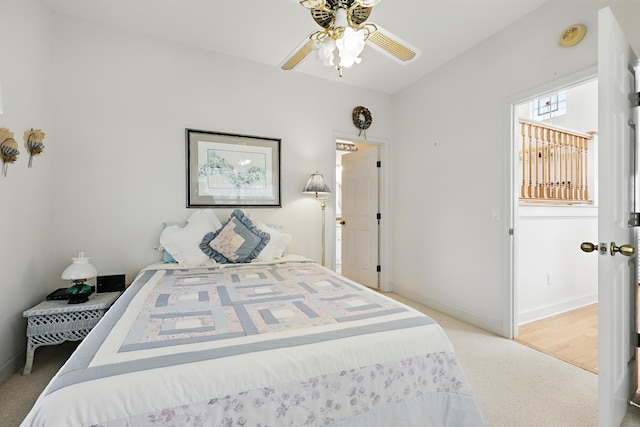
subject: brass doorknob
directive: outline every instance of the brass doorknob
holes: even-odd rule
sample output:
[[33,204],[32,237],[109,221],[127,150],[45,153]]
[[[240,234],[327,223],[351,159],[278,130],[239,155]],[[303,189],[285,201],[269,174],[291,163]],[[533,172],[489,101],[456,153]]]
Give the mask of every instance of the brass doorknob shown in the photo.
[[633,246],[628,244],[623,244],[625,245],[618,246],[613,242],[611,242],[610,248],[610,252],[611,256],[616,255],[614,254],[619,253],[626,256],[630,256],[634,255],[635,251]]
[[581,250],[588,253],[593,252],[598,250],[598,244],[594,244],[589,242],[582,242],[580,246]]
[[339,225],[344,225],[347,223],[343,220],[342,219],[339,223],[341,224]]

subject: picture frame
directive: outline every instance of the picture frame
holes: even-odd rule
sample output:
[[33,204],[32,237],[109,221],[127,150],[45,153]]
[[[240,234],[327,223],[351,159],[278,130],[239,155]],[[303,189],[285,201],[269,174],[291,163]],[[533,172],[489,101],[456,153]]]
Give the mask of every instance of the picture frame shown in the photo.
[[187,208],[228,207],[281,207],[280,174],[280,139],[199,130],[187,128],[185,133],[186,145],[186,180]]

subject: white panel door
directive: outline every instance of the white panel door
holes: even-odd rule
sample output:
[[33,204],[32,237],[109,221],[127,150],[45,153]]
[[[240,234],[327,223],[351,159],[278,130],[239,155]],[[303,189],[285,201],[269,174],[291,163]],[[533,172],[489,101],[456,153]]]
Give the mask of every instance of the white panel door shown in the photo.
[[598,237],[600,244],[606,243],[607,253],[598,255],[599,331],[599,426],[604,427],[618,426],[625,415],[629,400],[635,392],[635,343],[636,339],[635,310],[636,277],[635,256],[627,257],[619,253],[612,255],[611,242],[619,246],[630,243],[637,250],[634,229],[628,226],[629,214],[632,209],[632,132],[629,123],[631,115],[630,93],[636,89],[631,65],[637,61],[610,9],[606,8],[599,11],[598,24],[599,131],[599,170],[599,208]]
[[378,146],[370,145],[348,154],[343,155],[342,160],[342,275],[367,286],[378,289],[378,278],[379,274],[377,270],[379,249],[379,227],[376,215],[379,211],[379,169],[376,165],[379,157],[378,152]]

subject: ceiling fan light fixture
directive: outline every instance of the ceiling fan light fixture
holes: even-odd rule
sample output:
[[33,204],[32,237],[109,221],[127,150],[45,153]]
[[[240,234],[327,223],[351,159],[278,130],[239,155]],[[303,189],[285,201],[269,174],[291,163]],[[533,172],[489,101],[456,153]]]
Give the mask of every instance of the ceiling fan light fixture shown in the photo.
[[316,52],[317,57],[322,61],[324,66],[329,66],[334,67],[339,71],[339,75],[342,76],[342,68],[349,68],[355,63],[357,64],[361,62],[359,56],[364,49],[367,36],[367,32],[353,27],[349,24],[347,12],[344,8],[340,7],[336,11],[334,25],[318,37],[313,41],[313,48]]
[[284,70],[291,70],[313,51],[325,66],[334,66],[342,77],[342,69],[350,67],[361,62],[360,56],[366,44],[370,43],[372,47],[402,64],[412,61],[421,54],[416,48],[375,24],[367,21],[371,13],[373,6],[378,4],[381,0],[296,0],[301,5],[309,10],[313,19],[322,29],[309,35],[307,41],[301,44],[285,61],[280,67]]
[[324,2],[324,0],[302,0],[298,2],[304,7],[310,9],[316,8],[322,6]]
[[334,31],[341,31],[344,29],[349,27],[349,25],[347,17],[347,11],[343,7],[339,7],[336,11],[335,13],[335,17],[334,26],[333,24]]
[[336,42],[331,36],[327,36],[320,40],[315,40],[313,46],[316,52],[317,57],[322,61],[324,66],[335,66],[334,59],[334,53],[336,49]]
[[339,52],[340,60],[340,67],[350,68],[355,63],[360,63],[362,59],[358,57],[364,49],[365,45],[365,36],[363,32],[355,30],[349,26],[343,33],[342,37],[336,40],[336,46]]
[[381,1],[379,0],[355,0],[356,2],[357,3],[364,7],[371,7],[379,3]]

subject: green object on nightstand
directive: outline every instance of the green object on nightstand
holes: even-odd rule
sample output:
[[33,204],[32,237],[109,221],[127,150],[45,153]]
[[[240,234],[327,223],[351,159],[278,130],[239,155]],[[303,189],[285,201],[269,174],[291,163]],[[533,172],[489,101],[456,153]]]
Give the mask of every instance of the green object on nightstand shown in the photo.
[[93,288],[90,286],[84,281],[74,281],[74,285],[66,289],[66,293],[68,300],[68,304],[74,304],[86,302],[88,301],[89,297],[93,292]]

